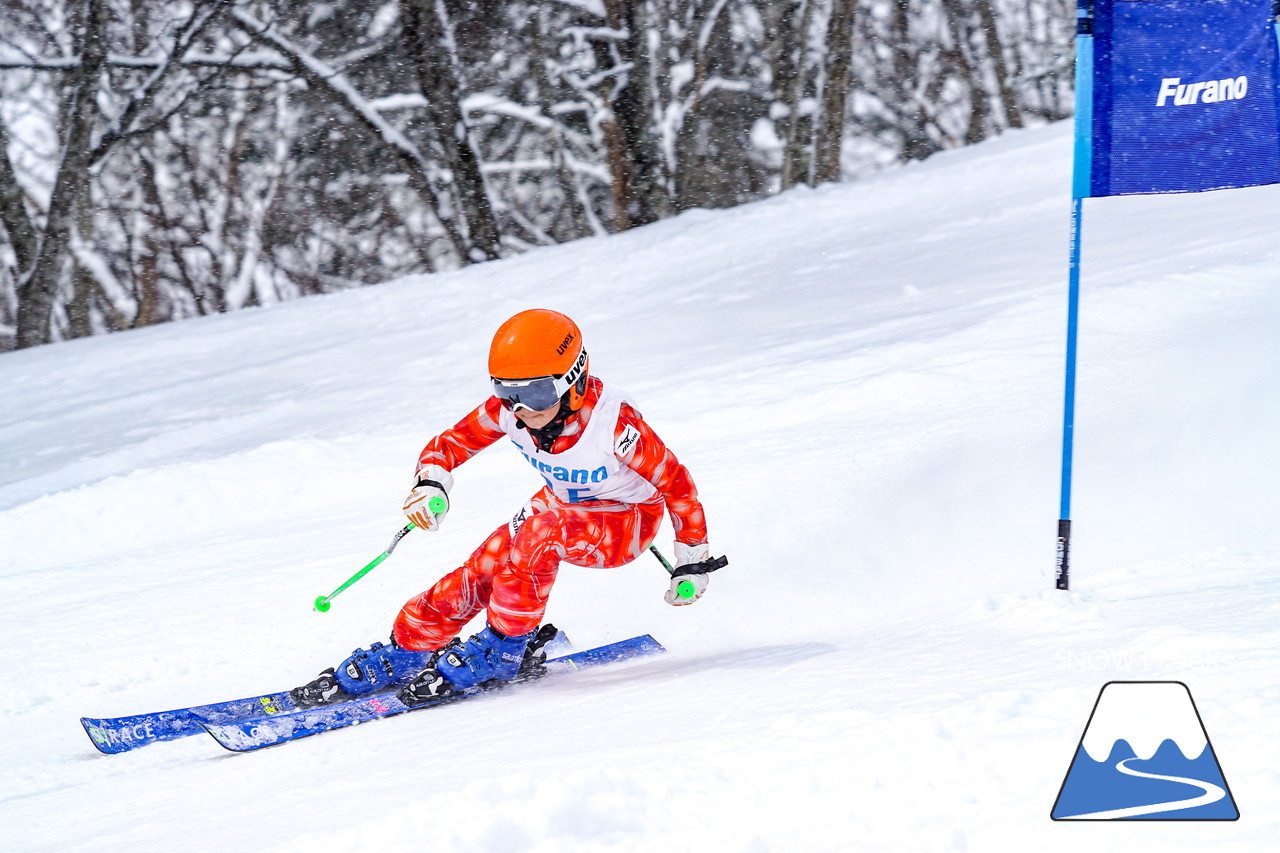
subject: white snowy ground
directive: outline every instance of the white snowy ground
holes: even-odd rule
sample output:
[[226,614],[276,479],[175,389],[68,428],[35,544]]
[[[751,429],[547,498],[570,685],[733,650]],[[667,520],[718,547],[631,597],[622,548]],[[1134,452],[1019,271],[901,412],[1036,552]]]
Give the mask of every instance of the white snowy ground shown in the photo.
[[[1280,835],[1280,547],[1275,479],[1280,471],[1280,188],[1086,202],[1073,592],[1052,591],[1063,366],[1070,127],[1026,131],[852,185],[797,192],[726,212],[695,212],[615,238],[589,240],[447,275],[0,356],[0,847],[10,850],[842,851],[846,850],[1269,850]],[[583,647],[650,631],[670,648],[666,656],[236,756],[202,736],[112,757],[97,754],[77,719],[156,710],[293,686],[385,633],[400,604],[454,566],[540,482],[510,448],[492,448],[460,470],[454,509],[440,534],[417,534],[322,616],[310,607],[387,545],[420,446],[484,397],[486,344],[501,319],[531,305],[567,310],[584,328],[596,373],[626,388],[696,476],[715,547],[732,558],[696,607],[666,607],[662,570],[649,558],[611,573],[564,568],[548,614]],[[1178,679],[1189,684],[1242,815],[1236,823],[1051,823],[1049,813],[1100,687],[1110,679]]]

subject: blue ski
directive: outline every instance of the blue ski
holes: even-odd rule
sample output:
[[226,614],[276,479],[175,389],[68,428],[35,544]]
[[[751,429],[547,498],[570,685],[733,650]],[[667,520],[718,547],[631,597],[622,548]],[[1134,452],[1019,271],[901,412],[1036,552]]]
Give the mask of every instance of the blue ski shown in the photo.
[[[96,747],[105,754],[117,754],[158,742],[173,740],[203,733],[202,723],[223,724],[288,713],[299,710],[287,690],[252,697],[178,709],[113,718],[81,718],[82,725]],[[572,648],[567,635],[561,630],[545,647],[550,651]]]
[[[203,727],[226,749],[237,752],[250,751],[330,730],[461,700],[487,691],[482,687],[442,697],[436,701],[411,707],[401,702],[395,693],[385,693],[338,704],[274,715],[263,715],[257,719],[220,723],[212,721],[203,723]],[[573,671],[663,652],[664,648],[649,634],[548,660],[546,666],[549,675],[560,672]]]
[[200,722],[226,723],[236,720],[287,713],[298,709],[287,691],[205,705],[115,718],[81,718],[81,723],[95,746],[103,753],[114,755],[154,743],[182,738],[204,732]]

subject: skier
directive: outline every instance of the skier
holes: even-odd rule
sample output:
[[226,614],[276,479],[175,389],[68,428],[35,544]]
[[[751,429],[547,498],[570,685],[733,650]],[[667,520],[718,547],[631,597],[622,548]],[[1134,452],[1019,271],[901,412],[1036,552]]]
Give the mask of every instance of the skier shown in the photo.
[[[676,566],[683,576],[673,577],[664,599],[671,605],[687,605],[700,598],[717,563],[711,559],[703,510],[689,473],[644,420],[626,393],[589,374],[589,361],[578,326],[565,314],[541,308],[518,313],[499,326],[487,359],[494,394],[452,428],[433,438],[420,454],[412,488],[404,503],[404,513],[419,529],[437,531],[451,508],[452,470],[505,435],[547,482],[510,521],[497,528],[463,565],[405,604],[394,623],[390,643],[375,642],[291,693],[301,708],[328,704],[401,684],[400,697],[409,704],[536,670],[541,646],[554,635],[554,629],[538,631],[561,562],[596,568],[614,568],[635,560],[654,541],[665,506],[674,525]],[[455,638],[478,612],[486,610],[487,626],[464,643]]]

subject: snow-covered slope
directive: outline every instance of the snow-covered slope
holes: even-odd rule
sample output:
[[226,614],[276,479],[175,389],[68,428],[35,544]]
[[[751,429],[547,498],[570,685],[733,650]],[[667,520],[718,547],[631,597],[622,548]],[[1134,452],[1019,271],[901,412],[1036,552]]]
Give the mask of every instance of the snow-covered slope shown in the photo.
[[[1280,467],[1280,247],[1273,225],[1280,189],[1087,202],[1075,502],[1075,591],[1052,592],[1065,308],[1069,126],[1027,131],[847,186],[799,192],[725,212],[695,212],[624,235],[552,248],[468,271],[0,356],[0,846],[20,850],[175,850],[758,851],[1100,849],[1267,849],[1279,833],[1280,553],[1274,482]],[[666,607],[662,570],[651,560],[606,573],[564,568],[548,615],[583,646],[650,631],[671,649],[664,657],[234,757],[203,736],[113,757],[96,754],[77,718],[142,712],[291,686],[387,632],[394,613],[518,508],[540,481],[508,448],[494,447],[462,468],[446,528],[408,537],[393,557],[319,615],[309,607],[379,552],[402,522],[398,508],[420,446],[486,395],[485,349],[500,320],[531,305],[566,310],[584,327],[594,372],[626,388],[697,478],[716,548],[732,559],[696,607]],[[1139,842],[1110,824],[1054,824],[1047,817],[1101,684],[1134,677],[1188,683],[1243,817],[1237,823],[1148,824]]]

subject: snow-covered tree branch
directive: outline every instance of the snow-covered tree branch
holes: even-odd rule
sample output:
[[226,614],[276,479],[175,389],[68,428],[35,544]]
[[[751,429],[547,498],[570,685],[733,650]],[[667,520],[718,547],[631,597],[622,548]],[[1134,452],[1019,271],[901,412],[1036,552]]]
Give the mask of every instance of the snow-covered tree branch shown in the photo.
[[538,246],[638,227],[692,208],[732,206],[793,187],[847,179],[1071,112],[1071,9],[1066,0],[383,0],[304,4],[267,0],[0,0],[0,351],[479,263]]

